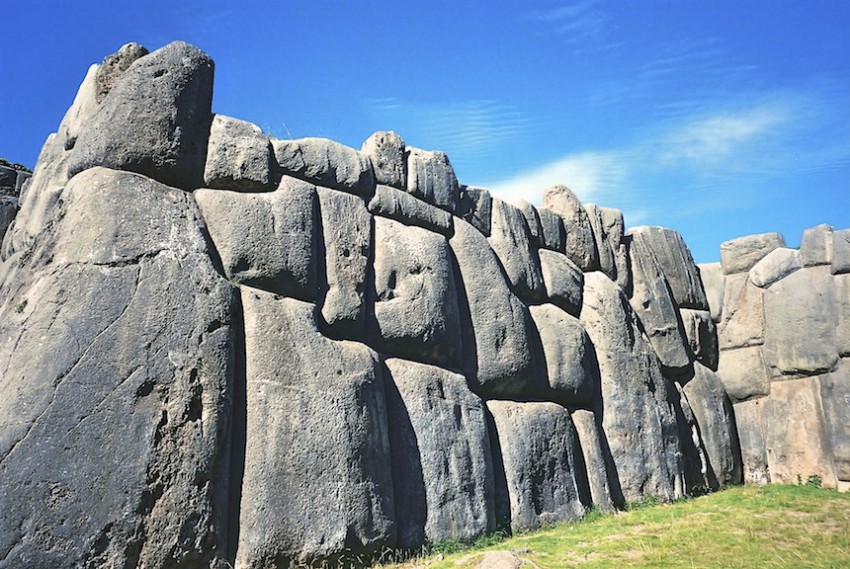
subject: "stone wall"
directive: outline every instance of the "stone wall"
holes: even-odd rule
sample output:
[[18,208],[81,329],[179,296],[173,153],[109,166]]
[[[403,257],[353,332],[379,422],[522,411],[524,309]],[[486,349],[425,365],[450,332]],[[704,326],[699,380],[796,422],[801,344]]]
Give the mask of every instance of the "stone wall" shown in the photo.
[[0,238],[4,235],[17,213],[19,201],[19,197],[25,185],[31,176],[31,173],[18,168],[19,164],[13,167],[0,164]]
[[57,132],[48,137],[16,218],[2,241],[0,274],[0,566],[272,567],[479,536],[503,527],[516,531],[579,517],[593,505],[608,511],[650,496],[664,500],[740,482],[743,475],[731,402],[718,376],[718,339],[712,303],[686,245],[677,232],[653,226],[626,230],[619,210],[583,204],[563,185],[549,189],[541,207],[508,204],[483,189],[460,184],[445,153],[409,147],[395,132],[376,132],[357,150],[326,139],[275,140],[250,123],[212,113],[213,62],[198,49],[178,41],[152,53],[132,43],[90,69]]
[[836,230],[825,224],[805,230],[799,249],[787,248],[783,237],[776,233],[753,235],[732,240],[721,244],[721,262],[700,266],[721,348],[719,375],[735,407],[746,481],[752,483],[780,482],[795,483],[816,475],[826,487],[850,488],[850,298],[850,229]]

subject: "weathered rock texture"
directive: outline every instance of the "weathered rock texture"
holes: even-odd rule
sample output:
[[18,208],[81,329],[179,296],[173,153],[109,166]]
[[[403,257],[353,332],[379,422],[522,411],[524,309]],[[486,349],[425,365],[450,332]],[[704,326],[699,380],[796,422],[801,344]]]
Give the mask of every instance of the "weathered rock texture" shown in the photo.
[[387,548],[418,548],[426,542],[474,539],[501,526],[521,530],[581,516],[591,505],[608,511],[647,496],[667,500],[707,487],[817,473],[830,486],[850,478],[847,357],[850,353],[850,248],[846,231],[812,230],[798,263],[777,235],[736,241],[724,248],[724,264],[698,270],[679,233],[653,226],[626,231],[619,210],[582,204],[564,185],[549,190],[542,207],[509,205],[482,189],[460,184],[446,154],[409,147],[392,131],[373,134],[359,151],[327,139],[274,140],[250,123],[212,113],[212,61],[196,47],[176,42],[152,53],[132,43],[90,70],[57,132],[49,136],[3,240],[0,268],[0,567],[285,567],[378,555]]
[[804,231],[800,250],[785,248],[783,236],[773,233],[740,238],[724,243],[721,249],[724,276],[719,276],[716,266],[700,266],[705,283],[707,275],[712,275],[707,289],[712,316],[716,314],[719,348],[718,375],[734,403],[746,482],[754,483],[777,482],[793,483],[818,475],[825,486],[846,488],[850,482],[850,470],[847,466],[850,435],[850,360],[850,282],[843,270],[847,231],[821,225]]

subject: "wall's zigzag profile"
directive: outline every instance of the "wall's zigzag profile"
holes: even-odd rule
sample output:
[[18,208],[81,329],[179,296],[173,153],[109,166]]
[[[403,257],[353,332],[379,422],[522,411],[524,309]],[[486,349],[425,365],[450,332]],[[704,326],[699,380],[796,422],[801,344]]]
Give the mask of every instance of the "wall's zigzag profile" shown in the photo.
[[[508,204],[483,189],[460,184],[445,153],[409,147],[396,132],[375,132],[359,151],[326,139],[275,140],[250,123],[211,113],[213,62],[194,46],[177,41],[151,53],[131,43],[90,70],[57,132],[48,137],[0,252],[0,567],[284,567],[446,540],[469,540],[503,527],[517,531],[579,517],[593,505],[607,511],[650,496],[665,500],[742,481],[742,466],[732,402],[770,393],[770,404],[804,406],[794,391],[723,377],[731,315],[769,323],[761,336],[737,324],[746,347],[767,351],[786,338],[769,327],[772,316],[748,309],[749,295],[718,303],[717,283],[751,288],[753,282],[715,274],[708,291],[680,234],[655,226],[625,229],[620,211],[582,203],[563,185],[548,190],[541,207]],[[848,408],[839,402],[847,346],[838,346],[834,360],[820,354],[767,361],[782,373],[798,373],[800,359],[818,361],[818,411],[825,417],[845,417]],[[843,237],[812,236],[802,264],[823,262],[817,247]],[[828,257],[838,273],[848,271],[846,235]],[[771,436],[749,428],[742,432],[745,464],[751,465],[755,436]],[[846,451],[850,437],[830,432],[823,444]]]

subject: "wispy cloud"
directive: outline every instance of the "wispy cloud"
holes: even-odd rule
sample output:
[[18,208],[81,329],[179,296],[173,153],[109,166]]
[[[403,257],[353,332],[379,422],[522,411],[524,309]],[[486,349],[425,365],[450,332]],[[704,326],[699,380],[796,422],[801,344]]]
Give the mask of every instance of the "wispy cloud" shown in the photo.
[[394,98],[377,98],[364,101],[365,106],[376,124],[386,124],[410,137],[408,142],[428,148],[439,148],[447,152],[456,166],[480,161],[482,157],[496,154],[525,132],[529,122],[515,107],[484,99],[438,103],[409,102]]
[[592,37],[599,36],[603,30],[606,19],[597,0],[583,0],[532,13],[530,18],[545,25],[544,33],[551,33],[565,36],[572,43],[577,43]]

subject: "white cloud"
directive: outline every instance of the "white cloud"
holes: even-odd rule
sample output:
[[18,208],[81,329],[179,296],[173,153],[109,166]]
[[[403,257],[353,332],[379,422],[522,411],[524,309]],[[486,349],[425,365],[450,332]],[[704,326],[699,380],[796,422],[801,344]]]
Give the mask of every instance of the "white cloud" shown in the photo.
[[490,185],[489,189],[494,194],[508,201],[516,201],[522,199],[539,204],[546,189],[558,184],[567,185],[584,203],[598,198],[617,188],[623,181],[626,171],[619,153],[585,152],[584,153],[569,155],[538,167],[520,173],[506,180]]

